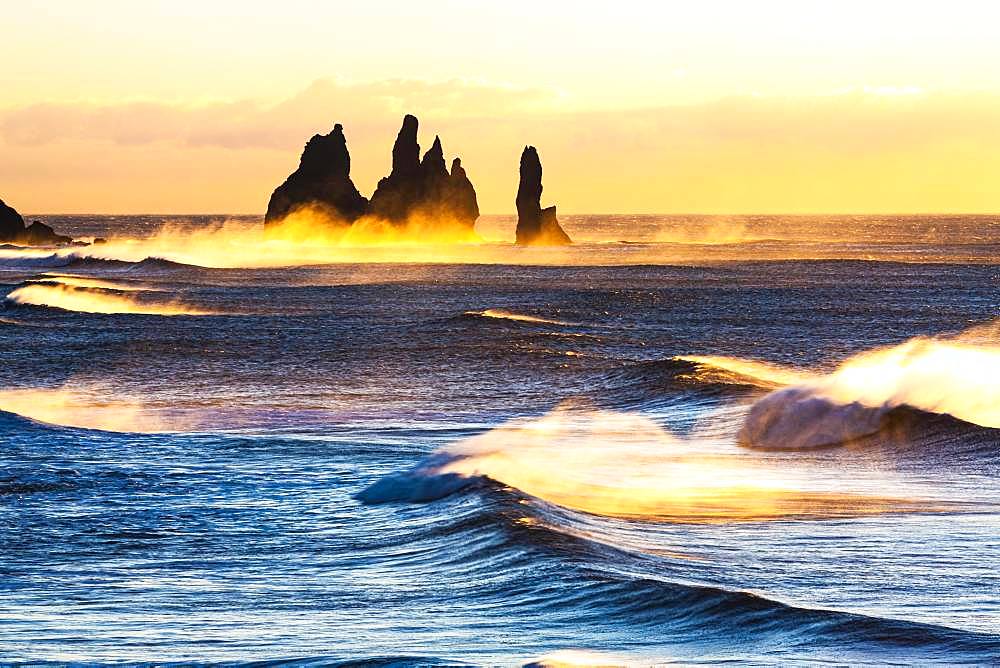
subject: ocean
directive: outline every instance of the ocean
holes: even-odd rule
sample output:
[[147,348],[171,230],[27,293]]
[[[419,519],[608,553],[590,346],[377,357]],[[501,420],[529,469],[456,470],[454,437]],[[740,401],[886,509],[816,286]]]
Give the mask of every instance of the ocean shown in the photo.
[[107,244],[61,249],[0,248],[0,663],[176,663],[362,665],[881,664],[1000,664],[1000,325],[1000,216],[565,216],[564,228],[578,243],[568,249],[513,248],[513,218],[495,215],[479,221],[484,244],[321,246],[263,240],[256,216],[37,216],[63,233],[110,239]]

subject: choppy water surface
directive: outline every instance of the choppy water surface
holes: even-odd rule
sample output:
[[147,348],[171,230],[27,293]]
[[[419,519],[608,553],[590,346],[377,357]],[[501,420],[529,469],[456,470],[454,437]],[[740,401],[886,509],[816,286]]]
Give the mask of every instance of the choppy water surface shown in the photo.
[[[491,243],[420,263],[317,262],[291,267],[262,262],[185,263],[176,242],[160,256],[134,256],[146,246],[47,250],[0,249],[0,338],[0,662],[401,661],[405,663],[699,662],[1000,662],[1000,330],[992,325],[1000,295],[997,218],[680,218],[570,217],[565,227],[584,243],[558,254]],[[48,222],[78,235],[147,236],[166,221],[158,217],[47,217]],[[510,219],[484,220],[483,233],[509,237]]]

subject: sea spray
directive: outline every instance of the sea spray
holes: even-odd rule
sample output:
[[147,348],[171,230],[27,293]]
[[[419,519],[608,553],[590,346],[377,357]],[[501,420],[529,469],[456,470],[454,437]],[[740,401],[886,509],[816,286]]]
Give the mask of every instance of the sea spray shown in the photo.
[[149,409],[145,402],[136,398],[115,397],[106,387],[67,387],[57,388],[32,388],[0,390],[0,410],[40,422],[60,426],[103,431],[133,433],[160,433],[184,431],[191,427],[190,421],[174,416],[169,417]]
[[739,435],[740,441],[747,446],[774,449],[805,449],[840,444],[880,431],[890,410],[906,406],[926,412],[947,415],[986,428],[1000,428],[1000,347],[991,342],[992,326],[980,326],[956,336],[938,338],[916,337],[898,345],[871,350],[851,357],[828,374],[802,372],[749,360],[731,358],[689,357],[681,358],[761,380],[763,384],[788,385],[758,400],[751,408]]
[[462,490],[478,480],[487,479],[517,489],[527,496],[570,509],[604,516],[678,523],[744,522],[791,518],[848,517],[918,509],[929,510],[932,506],[914,500],[822,489],[816,479],[738,454],[715,452],[699,443],[671,434],[642,414],[560,407],[537,419],[517,419],[489,431],[443,448],[413,469],[382,478],[356,496],[365,503],[432,501]]

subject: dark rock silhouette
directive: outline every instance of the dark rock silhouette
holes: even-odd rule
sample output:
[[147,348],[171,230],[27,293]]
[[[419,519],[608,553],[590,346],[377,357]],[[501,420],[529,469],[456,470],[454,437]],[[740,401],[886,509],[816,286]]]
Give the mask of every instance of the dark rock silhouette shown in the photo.
[[406,115],[393,148],[393,165],[389,176],[381,179],[371,201],[370,214],[393,223],[404,223],[415,215],[446,225],[456,224],[472,230],[480,214],[475,190],[458,158],[454,160],[450,174],[447,168],[440,139],[436,137],[431,147],[418,162],[419,146],[417,142],[418,121],[413,115]]
[[59,245],[72,243],[73,238],[57,234],[51,227],[36,220],[26,227],[22,216],[14,209],[0,200],[0,243],[10,243],[18,245]]
[[516,243],[520,245],[571,245],[571,240],[558,223],[555,206],[541,209],[540,200],[543,189],[542,182],[542,167],[535,147],[526,145],[520,160],[520,179],[516,202],[518,221],[516,229]]
[[328,136],[316,135],[307,143],[298,169],[271,195],[264,224],[273,224],[302,207],[316,207],[334,219],[349,224],[366,215],[400,226],[416,216],[444,225],[458,224],[472,232],[479,213],[476,191],[457,157],[453,162],[451,173],[447,169],[440,140],[437,136],[421,161],[417,135],[418,119],[409,113],[404,118],[392,150],[392,166],[390,174],[380,180],[370,202],[359,193],[350,178],[350,159],[341,125],[337,124]]
[[349,224],[367,212],[368,200],[360,194],[350,178],[350,158],[341,124],[336,124],[328,135],[315,135],[307,142],[301,157],[299,167],[272,193],[265,217],[265,225],[278,222],[295,211],[303,208],[314,207],[334,220]]
[[23,218],[17,211],[0,200],[0,242],[5,243],[15,241],[18,237],[24,233],[25,225]]
[[73,242],[72,237],[57,234],[52,227],[45,224],[39,221],[33,221],[23,232],[19,240],[23,243],[29,245],[55,245],[68,244]]
[[[389,175],[380,180],[371,198],[370,213],[378,218],[397,223],[404,222],[422,197],[423,191],[423,171],[419,155],[420,148],[417,139],[418,121],[415,116],[406,114],[392,150],[392,167]],[[432,151],[428,151],[425,162],[433,162],[433,158],[428,159]],[[429,164],[428,171],[433,169]]]
[[465,222],[469,227],[473,227],[480,214],[476,193],[473,185],[467,176],[460,159],[456,157],[453,161],[450,176],[442,200],[446,202],[454,217],[460,222]]

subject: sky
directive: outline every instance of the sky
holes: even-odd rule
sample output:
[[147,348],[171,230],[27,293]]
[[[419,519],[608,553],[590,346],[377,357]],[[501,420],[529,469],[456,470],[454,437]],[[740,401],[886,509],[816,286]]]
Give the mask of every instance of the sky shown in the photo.
[[460,155],[486,213],[513,213],[519,153],[526,143],[537,146],[545,169],[543,204],[557,203],[562,213],[833,213],[1000,212],[1000,13],[998,2],[770,1],[463,2],[449,0],[340,2],[191,0],[130,2],[49,0],[4,3],[0,77],[0,197],[26,213],[262,213],[271,191],[294,169],[305,140],[342,122],[352,152],[354,183],[367,195],[389,168],[391,145],[404,112],[418,115],[425,149],[439,133],[447,156]]

